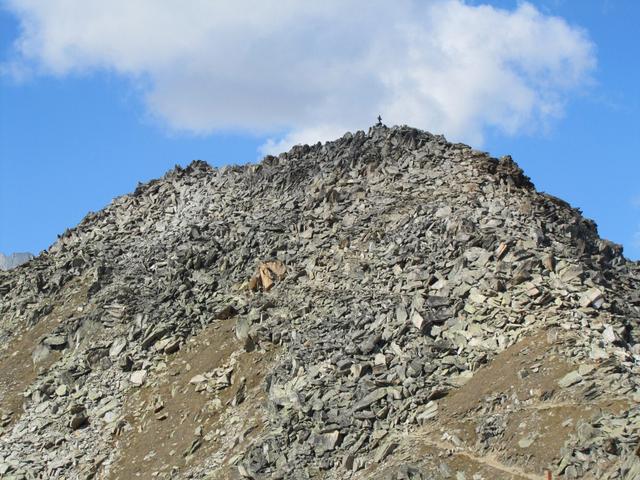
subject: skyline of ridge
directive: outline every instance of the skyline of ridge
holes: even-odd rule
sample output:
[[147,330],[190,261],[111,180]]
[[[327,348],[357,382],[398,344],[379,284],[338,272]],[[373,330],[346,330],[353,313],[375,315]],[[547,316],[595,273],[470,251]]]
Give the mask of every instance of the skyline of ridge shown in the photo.
[[55,0],[43,4],[26,0],[11,0],[0,6],[0,252],[40,252],[87,214],[134,189],[137,183],[160,177],[174,165],[201,158],[215,166],[253,162],[266,153],[284,151],[293,144],[328,140],[371,125],[379,113],[388,125],[406,123],[470,145],[495,157],[511,155],[533,180],[537,188],[567,201],[597,223],[602,236],[623,245],[627,258],[640,259],[640,107],[640,65],[635,46],[640,44],[640,4],[636,2],[569,2],[554,0],[466,0],[403,1],[398,4],[330,1],[310,9],[289,1],[277,16],[267,3],[247,10],[249,0],[228,4],[196,4],[172,12],[171,3],[155,6],[147,0],[133,4],[118,0],[108,4]]

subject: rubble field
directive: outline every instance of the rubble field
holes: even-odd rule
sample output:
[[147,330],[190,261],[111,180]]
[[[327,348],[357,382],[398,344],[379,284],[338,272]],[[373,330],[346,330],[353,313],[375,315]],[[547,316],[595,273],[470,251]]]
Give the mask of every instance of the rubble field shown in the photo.
[[319,479],[452,480],[640,479],[640,265],[625,258],[621,247],[598,236],[596,225],[564,201],[539,191],[510,157],[500,158],[413,128],[378,125],[327,143],[301,146],[257,164],[213,168],[201,161],[174,169],[86,217],[39,256],[0,275],[0,479]]

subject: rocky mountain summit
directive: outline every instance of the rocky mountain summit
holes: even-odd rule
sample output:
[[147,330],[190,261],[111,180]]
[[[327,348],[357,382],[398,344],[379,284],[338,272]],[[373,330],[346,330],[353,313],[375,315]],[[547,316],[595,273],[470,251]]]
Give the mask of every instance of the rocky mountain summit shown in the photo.
[[17,252],[9,255],[5,255],[0,252],[0,270],[9,270],[29,261],[35,257],[31,253],[21,252]]
[[499,159],[413,128],[377,126],[324,144],[299,147],[255,165],[215,169],[200,161],[173,170],[88,216],[35,260],[0,275],[0,477],[10,479],[168,478],[201,479],[543,479],[640,479],[640,265],[624,258],[621,247],[599,238],[595,224],[562,200],[539,192],[509,156]]

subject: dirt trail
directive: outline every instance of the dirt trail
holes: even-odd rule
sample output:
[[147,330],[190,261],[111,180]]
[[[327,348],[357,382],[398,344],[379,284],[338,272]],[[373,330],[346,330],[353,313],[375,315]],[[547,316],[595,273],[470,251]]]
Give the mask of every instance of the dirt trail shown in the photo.
[[469,451],[461,449],[449,442],[428,437],[419,437],[421,442],[426,445],[450,452],[454,456],[461,456],[478,464],[484,465],[504,474],[508,474],[516,479],[535,480],[544,480],[544,476],[533,474],[515,466],[507,465],[503,463],[493,455],[476,455]]
[[402,460],[419,464],[430,456],[437,457],[436,461],[453,471],[485,475],[486,468],[494,469],[493,478],[512,478],[520,480],[543,480],[545,470],[556,465],[562,447],[581,422],[605,412],[619,413],[629,408],[629,399],[616,397],[588,400],[580,396],[579,389],[563,389],[558,386],[558,380],[577,367],[554,352],[555,345],[568,339],[547,335],[547,331],[540,331],[519,341],[496,356],[492,361],[475,372],[473,377],[464,385],[438,401],[437,416],[401,439],[397,459],[392,460],[391,466]]

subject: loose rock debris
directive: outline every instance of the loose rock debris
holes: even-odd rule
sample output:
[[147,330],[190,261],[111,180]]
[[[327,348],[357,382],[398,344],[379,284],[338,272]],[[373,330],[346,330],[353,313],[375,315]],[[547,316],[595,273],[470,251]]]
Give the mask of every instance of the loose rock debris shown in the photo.
[[379,126],[323,144],[299,146],[259,164],[215,169],[200,160],[141,186],[65,232],[46,252],[0,277],[0,478],[111,478],[237,478],[272,479],[341,478],[436,479],[542,478],[546,467],[558,478],[639,479],[640,371],[640,266],[624,258],[621,247],[598,237],[596,226],[564,201],[538,191],[510,157],[497,158],[417,129]]

